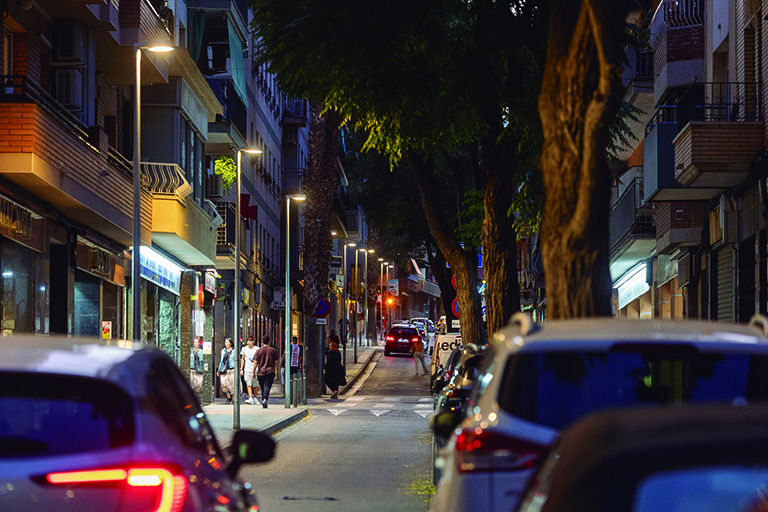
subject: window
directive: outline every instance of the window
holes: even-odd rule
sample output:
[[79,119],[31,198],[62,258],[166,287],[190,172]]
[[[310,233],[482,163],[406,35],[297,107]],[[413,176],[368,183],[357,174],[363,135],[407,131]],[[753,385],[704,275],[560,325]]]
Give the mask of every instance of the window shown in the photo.
[[[667,352],[647,346],[613,352],[552,352],[541,354],[523,354],[511,357],[507,362],[499,397],[499,406],[513,415],[560,430],[589,413],[607,408],[640,405],[661,405],[671,403],[721,402],[734,404],[764,402],[768,401],[768,358],[743,354],[700,354],[692,346],[680,345]],[[691,348],[687,352],[680,348]]]
[[105,381],[81,377],[8,372],[0,374],[0,458],[62,455],[105,450],[130,444],[134,441],[135,431],[132,401],[124,391]]

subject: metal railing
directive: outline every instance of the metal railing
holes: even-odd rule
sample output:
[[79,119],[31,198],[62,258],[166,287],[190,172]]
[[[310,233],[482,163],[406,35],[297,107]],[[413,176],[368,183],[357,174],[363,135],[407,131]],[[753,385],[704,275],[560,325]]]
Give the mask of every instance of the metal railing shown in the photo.
[[236,217],[235,212],[235,204],[230,202],[222,201],[218,202],[214,202],[218,213],[224,222],[217,227],[217,245],[222,246],[234,246],[235,228],[235,221]]
[[704,0],[663,0],[660,4],[658,8],[663,16],[663,20],[669,28],[679,28],[703,25],[704,21]]
[[149,190],[155,194],[160,194],[175,195],[179,197],[186,197],[192,192],[192,188],[185,178],[184,173],[179,166],[173,163],[141,163],[142,174],[146,179]]
[[681,127],[692,121],[726,121],[735,122],[762,121],[761,82],[704,82],[691,84],[678,101],[678,120]]
[[205,199],[203,203],[203,208],[206,213],[211,219],[211,228],[216,229],[224,223],[224,219],[218,213],[216,205],[209,199]]
[[284,169],[283,174],[283,188],[285,192],[299,192],[303,191],[303,186],[304,168],[290,168],[288,169]]
[[221,104],[223,108],[222,120],[231,122],[238,130],[243,137],[247,137],[247,109],[236,92],[234,86],[233,80],[229,78],[220,79],[208,78],[207,80],[212,90]]
[[355,231],[355,232],[360,230],[360,212],[357,210],[348,210],[346,216],[346,226],[348,231]]
[[678,123],[678,110],[677,105],[662,105],[657,110],[647,124],[645,130],[645,137],[653,130],[656,125],[661,123],[676,124]]
[[85,142],[89,144],[89,131],[88,126],[69,110],[60,103],[39,85],[25,76],[11,75],[0,75],[0,82],[4,86],[0,91],[0,103],[19,103],[31,101],[47,112],[53,117],[68,131]]
[[616,202],[609,213],[609,244],[611,248],[628,233],[649,235],[655,233],[655,229],[653,225],[653,217],[651,208],[647,207],[644,200],[643,178],[635,178]]
[[[132,179],[133,175],[133,162],[129,160],[113,147],[109,146],[108,149],[108,161],[110,165],[127,177]],[[147,184],[144,176],[141,176],[142,184],[145,188]]]
[[654,78],[654,52],[649,50],[650,51],[635,51],[635,78]]
[[288,98],[283,99],[283,111],[286,115],[294,117],[305,117],[307,114],[307,101],[302,99]]

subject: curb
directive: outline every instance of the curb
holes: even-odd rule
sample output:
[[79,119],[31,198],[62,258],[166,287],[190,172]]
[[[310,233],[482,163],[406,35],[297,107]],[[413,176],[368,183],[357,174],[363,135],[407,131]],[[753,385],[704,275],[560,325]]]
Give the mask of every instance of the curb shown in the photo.
[[261,431],[271,436],[277,432],[299,421],[305,417],[309,415],[309,408],[297,412],[291,416]]
[[375,348],[369,355],[367,360],[363,364],[361,370],[357,372],[357,374],[351,377],[347,384],[339,388],[339,393],[340,395],[344,393],[353,386],[358,379],[364,374],[373,357],[377,352]]

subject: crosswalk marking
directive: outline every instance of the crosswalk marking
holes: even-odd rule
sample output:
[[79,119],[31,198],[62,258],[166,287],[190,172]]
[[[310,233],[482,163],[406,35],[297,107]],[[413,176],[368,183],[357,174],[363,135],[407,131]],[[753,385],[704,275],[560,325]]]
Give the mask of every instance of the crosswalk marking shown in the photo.
[[431,398],[421,398],[420,397],[419,402],[431,402],[434,400]]
[[429,415],[430,413],[430,411],[415,411],[416,413],[423,417],[425,417]]
[[373,405],[373,408],[393,408],[395,404],[387,403],[378,403]]
[[397,401],[397,402],[401,401],[402,397],[385,397],[381,400],[386,401]]
[[418,404],[414,406],[414,408],[419,409],[427,408],[432,409],[432,405],[430,404]]
[[361,401],[365,399],[365,397],[363,396],[355,396],[344,399],[347,401]]

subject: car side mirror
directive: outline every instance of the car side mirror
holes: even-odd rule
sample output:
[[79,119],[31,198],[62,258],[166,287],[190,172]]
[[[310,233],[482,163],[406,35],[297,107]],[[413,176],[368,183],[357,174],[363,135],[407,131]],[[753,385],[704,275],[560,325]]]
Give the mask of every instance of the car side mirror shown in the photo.
[[247,430],[239,430],[234,434],[230,450],[231,450],[233,457],[228,467],[228,472],[233,478],[242,465],[246,464],[267,462],[274,457],[276,442],[268,435],[259,431]]
[[457,426],[460,424],[463,419],[463,412],[455,410],[453,411],[444,411],[434,416],[432,420],[432,427],[435,435],[443,439],[448,439]]

